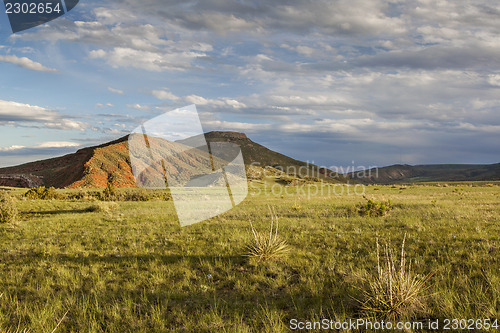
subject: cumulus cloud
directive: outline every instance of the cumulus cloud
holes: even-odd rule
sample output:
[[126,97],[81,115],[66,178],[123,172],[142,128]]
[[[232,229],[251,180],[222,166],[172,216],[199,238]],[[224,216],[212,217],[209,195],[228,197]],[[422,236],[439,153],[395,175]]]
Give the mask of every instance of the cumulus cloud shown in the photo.
[[[86,18],[74,22],[59,20],[57,25],[46,25],[14,37],[13,40],[44,40],[83,44],[82,50],[95,66],[104,65],[136,76],[136,69],[149,71],[153,80],[170,71],[161,89],[147,90],[148,94],[165,103],[158,106],[197,104],[202,112],[214,114],[211,126],[231,130],[252,131],[268,138],[277,133],[289,138],[295,135],[303,139],[317,140],[318,151],[335,144],[359,144],[358,148],[377,150],[372,144],[416,150],[410,157],[415,160],[438,141],[447,149],[468,147],[463,138],[474,139],[481,151],[494,150],[495,132],[500,121],[498,95],[500,87],[499,61],[500,46],[499,5],[490,1],[442,0],[385,1],[379,0],[278,0],[274,1],[198,0],[183,2],[153,0],[140,2],[129,0],[112,0],[106,4],[100,3]],[[142,104],[128,104],[128,108],[145,109]],[[188,89],[194,93],[176,93]],[[376,159],[377,153],[365,154]]]
[[4,167],[33,161],[33,157],[40,159],[47,158],[74,152],[82,146],[79,144],[74,142],[60,141],[54,142],[43,142],[30,146],[22,146],[0,147],[0,156],[7,157],[9,159],[4,159],[0,162],[0,166]]
[[17,151],[21,149],[25,148],[25,146],[15,145],[8,147],[0,147],[0,152],[8,152]]
[[224,109],[228,108],[234,110],[248,107],[244,103],[232,98],[223,97],[215,99],[205,98],[201,96],[195,95],[183,96],[183,100],[187,103],[195,104],[201,106],[208,106],[212,108],[224,108]]
[[[397,33],[405,33],[405,25],[404,20],[391,14],[388,2],[380,0],[340,0],[332,1],[322,0],[311,2],[296,0],[291,1],[279,0],[271,3],[263,1],[254,1],[212,0],[196,1],[181,5],[175,2],[169,2],[151,1],[142,3],[126,0],[126,6],[133,12],[174,22],[186,29],[201,31],[213,31],[223,35],[230,33],[266,34],[275,32],[292,31],[303,34],[317,33],[317,31],[350,35],[365,34],[374,35],[386,32]],[[160,5],[164,10],[158,11]]]
[[56,69],[54,69],[46,67],[41,64],[30,59],[26,57],[18,57],[14,55],[0,55],[0,62],[5,62],[9,63],[14,64],[20,67],[35,71],[56,73],[59,71]]
[[163,100],[174,100],[174,101],[179,99],[180,98],[167,90],[155,90],[151,92],[152,95],[158,99]]
[[182,51],[171,53],[166,53],[154,51],[139,50],[127,47],[117,47],[107,51],[101,49],[91,51],[89,55],[90,59],[104,59],[111,67],[116,68],[124,67],[131,68],[144,69],[150,71],[159,72],[169,70],[186,70],[192,67],[191,61],[199,57],[205,56],[205,54],[203,53],[191,51]]
[[478,43],[472,43],[464,47],[446,46],[432,46],[424,48],[418,48],[402,50],[396,50],[371,56],[361,56],[354,61],[354,64],[364,67],[374,68],[378,67],[401,68],[426,69],[438,69],[443,68],[458,69],[456,68],[465,69],[489,67],[499,67],[500,61],[498,55],[500,51],[500,44],[496,47],[487,47]]
[[204,121],[203,124],[204,128],[216,130],[240,131],[245,132],[250,132],[266,130],[271,129],[272,125],[271,124],[261,123],[234,122],[227,121],[212,120]]
[[39,144],[34,147],[39,148],[54,148],[73,147],[78,147],[81,145],[79,144],[74,142],[60,141],[51,141],[47,142],[44,142]]
[[65,117],[56,111],[37,106],[10,101],[0,100],[0,124],[16,126],[26,126],[30,124],[33,126],[42,126],[47,128],[65,130],[82,130],[86,128],[87,124]]

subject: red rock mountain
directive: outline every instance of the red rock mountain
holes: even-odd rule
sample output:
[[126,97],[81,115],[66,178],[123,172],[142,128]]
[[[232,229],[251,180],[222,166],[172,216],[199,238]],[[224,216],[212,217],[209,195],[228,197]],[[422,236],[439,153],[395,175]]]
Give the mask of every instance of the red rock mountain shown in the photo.
[[[75,153],[55,158],[33,162],[17,166],[0,169],[0,186],[30,187],[41,186],[53,186],[57,188],[104,188],[109,181],[116,187],[137,187],[130,164],[128,135],[117,140],[98,146],[80,149]],[[318,167],[291,158],[273,151],[251,140],[244,133],[228,132],[211,132],[205,134],[206,140],[210,142],[232,142],[240,145],[246,165],[254,163],[262,167],[279,165],[283,168],[291,167],[297,169],[305,170],[309,168],[318,173]],[[202,162],[203,157],[193,155],[186,159],[179,160],[176,164],[180,166],[183,174],[189,175],[196,164]]]

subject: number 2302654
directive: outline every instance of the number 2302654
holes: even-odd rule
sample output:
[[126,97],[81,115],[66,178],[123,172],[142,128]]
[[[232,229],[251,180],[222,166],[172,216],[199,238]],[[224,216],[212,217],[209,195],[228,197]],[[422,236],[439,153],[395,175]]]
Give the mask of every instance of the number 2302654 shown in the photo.
[[21,2],[14,2],[12,3],[8,2],[5,4],[6,10],[6,14],[47,14],[60,13],[64,10],[61,7],[60,3],[43,3]]

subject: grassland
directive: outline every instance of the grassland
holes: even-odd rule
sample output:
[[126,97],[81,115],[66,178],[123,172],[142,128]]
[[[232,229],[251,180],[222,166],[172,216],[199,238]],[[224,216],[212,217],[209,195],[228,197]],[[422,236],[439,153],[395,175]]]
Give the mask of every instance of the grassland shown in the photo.
[[[51,332],[57,327],[56,332],[161,332],[174,331],[197,332],[286,332],[292,318],[312,321],[327,318],[340,321],[364,316],[359,302],[377,270],[376,240],[384,241],[389,238],[396,249],[406,233],[406,258],[411,261],[411,271],[423,277],[431,273],[424,299],[425,309],[414,320],[454,318],[500,318],[500,183],[478,183],[382,186],[366,186],[366,197],[378,201],[391,200],[394,209],[384,217],[359,216],[356,206],[367,201],[360,195],[324,191],[310,197],[289,188],[288,194],[271,193],[262,187],[273,183],[268,182],[254,182],[247,199],[236,208],[218,217],[180,229],[172,202],[157,199],[143,202],[125,201],[95,209],[97,203],[86,197],[79,200],[29,200],[21,198],[25,190],[10,191],[18,197],[17,208],[21,212],[16,223],[0,224],[0,332]],[[281,260],[265,262],[250,260],[244,256],[245,246],[253,237],[248,220],[259,230],[269,230],[270,220],[268,205],[273,206],[279,219],[279,233],[291,249]],[[74,192],[61,190],[61,194]]]

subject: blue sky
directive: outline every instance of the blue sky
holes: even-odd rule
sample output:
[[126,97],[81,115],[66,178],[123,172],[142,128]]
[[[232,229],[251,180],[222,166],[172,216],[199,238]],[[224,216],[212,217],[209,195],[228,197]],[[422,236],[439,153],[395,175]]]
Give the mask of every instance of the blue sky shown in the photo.
[[83,147],[105,142],[127,134],[142,122],[170,110],[195,103],[201,115],[205,130],[228,130],[245,132],[253,140],[292,157],[326,166],[379,166],[400,163],[500,163],[500,4],[483,1],[380,1],[376,0],[282,1],[207,0],[199,1],[122,0],[100,1],[83,1],[65,16],[49,23],[17,34],[11,34],[6,15],[0,14],[0,167],[71,153]]

